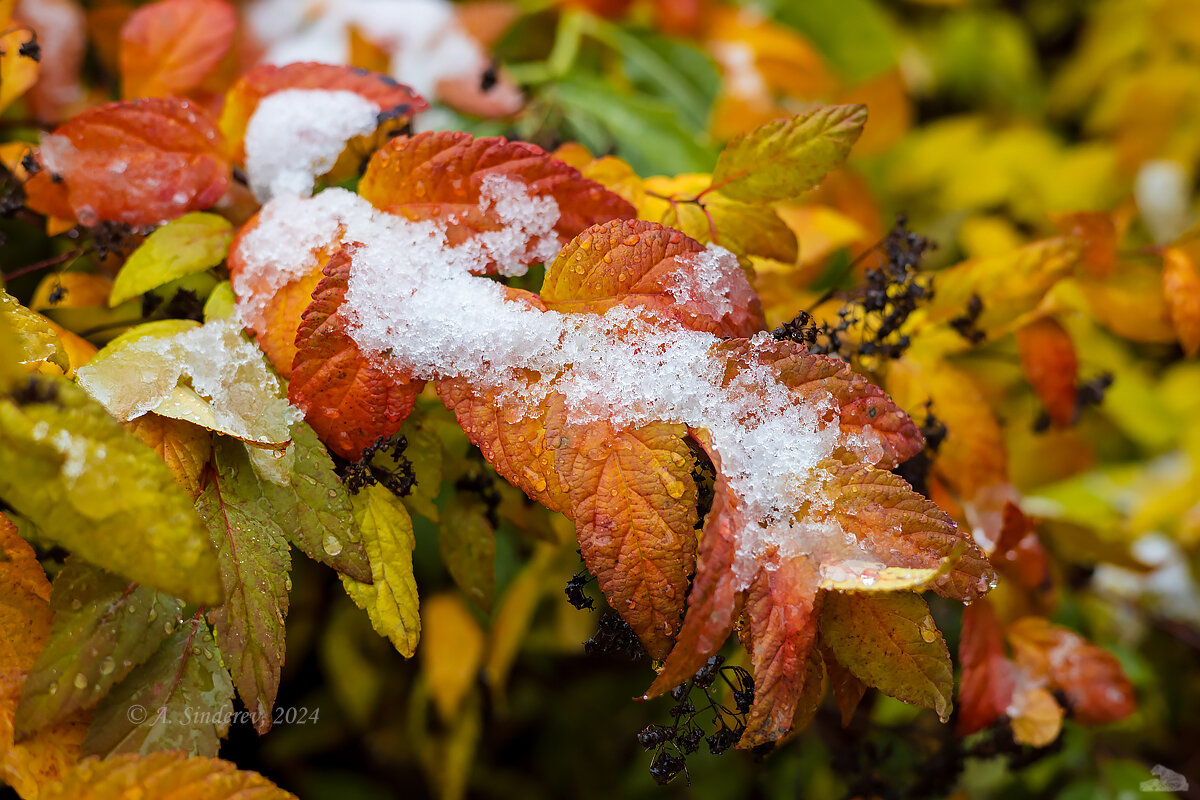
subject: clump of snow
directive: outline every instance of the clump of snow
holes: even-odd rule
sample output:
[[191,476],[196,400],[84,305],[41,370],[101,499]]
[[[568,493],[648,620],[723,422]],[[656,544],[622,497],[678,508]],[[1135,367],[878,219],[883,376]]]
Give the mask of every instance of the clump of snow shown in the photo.
[[246,170],[252,190],[261,203],[277,195],[310,195],[316,178],[332,168],[351,138],[371,133],[378,125],[378,106],[354,92],[342,91],[289,89],[270,94],[259,103],[247,126],[245,138]]
[[354,29],[390,57],[390,74],[426,97],[432,97],[440,80],[480,76],[491,62],[480,47],[458,25],[452,3],[441,0],[261,0],[248,6],[247,19],[254,36],[266,45],[265,62],[280,65],[301,61],[343,64],[350,61],[348,30]]
[[557,256],[560,245],[553,228],[561,215],[554,197],[532,197],[523,182],[502,174],[491,174],[484,177],[481,186],[480,210],[494,213],[503,227],[499,230],[479,234],[466,246],[482,248],[490,258],[496,262],[502,275],[519,275],[527,272],[527,263],[550,262]]
[[[481,205],[514,221],[501,242],[484,235],[450,247],[442,220],[413,221],[382,212],[351,193],[331,188],[310,199],[281,198],[267,205],[256,230],[242,244],[246,286],[283,285],[311,248],[311,239],[296,241],[297,219],[314,234],[331,232],[347,242],[356,242],[343,314],[359,347],[382,365],[423,379],[462,378],[523,414],[535,413],[554,392],[562,396],[570,425],[604,419],[621,429],[661,421],[708,429],[725,474],[738,498],[742,533],[734,572],[745,587],[765,559],[804,554],[876,565],[876,559],[831,517],[824,483],[830,478],[816,466],[841,446],[863,454],[880,451],[872,431],[848,438],[840,433],[832,395],[817,389],[802,396],[781,383],[772,365],[755,355],[777,345],[768,333],[760,334],[732,358],[739,371],[727,379],[727,345],[711,334],[690,330],[641,308],[615,306],[603,314],[545,312],[508,299],[501,284],[475,275],[490,259],[527,251],[529,237],[548,237],[553,220],[538,224],[541,203],[510,177],[489,183]],[[678,264],[681,275],[672,284],[692,302],[707,302],[727,314],[731,299],[701,295],[728,286],[738,262],[716,247]],[[676,481],[663,487],[677,496],[683,491]],[[238,298],[252,309],[261,300]]]
[[715,320],[722,319],[731,313],[734,307],[747,308],[753,303],[753,291],[735,255],[718,245],[711,244],[703,251],[676,257],[687,266],[672,273],[664,288],[681,304],[685,304]]
[[300,416],[283,396],[283,389],[258,348],[244,338],[238,322],[222,318],[170,336],[146,336],[118,345],[77,370],[77,382],[114,417],[125,422],[151,411],[183,419],[253,442],[279,445],[289,440],[291,427]]

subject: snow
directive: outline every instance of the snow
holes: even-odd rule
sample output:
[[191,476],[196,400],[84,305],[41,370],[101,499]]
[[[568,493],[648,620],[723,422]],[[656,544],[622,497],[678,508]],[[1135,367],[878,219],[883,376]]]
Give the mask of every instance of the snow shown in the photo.
[[194,422],[252,442],[279,444],[289,440],[291,425],[300,417],[283,396],[283,389],[258,348],[243,337],[239,323],[224,318],[169,336],[146,336],[111,347],[77,371],[78,384],[118,420],[127,421],[152,411]]
[[281,194],[310,195],[317,177],[329,171],[352,138],[372,133],[378,125],[378,106],[354,92],[341,91],[289,89],[271,94],[260,102],[248,124],[245,137],[246,170],[252,190],[261,203]]
[[249,5],[246,19],[256,38],[267,46],[263,61],[280,65],[301,61],[343,64],[350,60],[348,31],[353,28],[388,55],[392,76],[415,89],[421,96],[432,97],[439,81],[481,75],[490,62],[478,45],[458,26],[452,4],[442,0],[259,0]]
[[[383,366],[424,379],[464,378],[481,392],[492,391],[521,416],[537,413],[553,392],[562,395],[569,425],[605,420],[622,430],[659,421],[708,429],[725,475],[741,502],[737,512],[742,530],[735,571],[744,588],[765,558],[805,555],[875,564],[877,560],[827,515],[826,473],[815,468],[841,446],[861,454],[880,451],[877,435],[868,430],[849,438],[841,434],[831,395],[800,397],[779,381],[773,366],[753,354],[778,346],[766,332],[754,338],[730,380],[722,341],[711,334],[688,330],[645,309],[617,306],[600,315],[546,312],[507,298],[502,284],[473,274],[489,261],[532,249],[550,257],[549,233],[558,215],[511,177],[489,180],[481,204],[511,222],[502,230],[450,247],[442,221],[413,221],[381,212],[349,192],[330,188],[310,199],[278,198],[266,206],[256,229],[242,243],[245,287],[281,286],[312,263],[312,245],[325,235],[356,243],[343,312],[358,346]],[[728,286],[738,262],[717,247],[680,262],[674,290],[698,301],[699,293]],[[263,300],[238,293],[243,319],[259,314]],[[708,301],[728,312],[729,298]]]
[[1167,244],[1179,238],[1194,222],[1194,215],[1189,206],[1191,180],[1184,165],[1175,160],[1147,160],[1140,167],[1135,178],[1134,195],[1143,221],[1157,244]]
[[671,274],[671,279],[666,285],[667,290],[679,304],[686,304],[718,321],[730,314],[735,306],[743,308],[749,307],[753,301],[753,292],[735,255],[718,245],[710,244],[705,250],[694,255],[680,256],[688,266]]

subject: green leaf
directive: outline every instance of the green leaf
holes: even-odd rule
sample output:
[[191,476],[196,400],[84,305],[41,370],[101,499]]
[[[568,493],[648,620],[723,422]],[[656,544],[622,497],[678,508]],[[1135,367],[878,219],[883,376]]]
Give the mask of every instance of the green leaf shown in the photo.
[[22,687],[15,725],[18,738],[65,719],[80,708],[92,708],[137,666],[150,657],[177,626],[183,603],[148,586],[137,585],[72,556],[54,581],[50,604],[54,615],[49,640]]
[[411,657],[415,651],[421,629],[416,581],[413,574],[412,555],[416,543],[411,520],[403,504],[387,490],[376,484],[366,487],[352,498],[355,516],[362,533],[374,581],[373,585],[361,583],[345,575],[340,576],[344,587],[355,604],[366,611],[375,630],[390,640],[402,656]]
[[152,657],[119,683],[97,709],[84,743],[84,753],[106,756],[118,753],[149,753],[158,751],[181,750],[191,755],[216,756],[220,740],[226,735],[232,712],[233,686],[208,626],[200,613],[185,622],[166,640]]
[[866,105],[825,105],[803,115],[771,122],[732,140],[720,154],[713,172],[711,189],[718,189],[727,197],[745,202],[778,202],[796,199],[801,194],[817,185],[828,172],[842,163],[860,134],[867,118]]
[[[444,457],[443,443],[418,405],[414,412],[405,422],[401,430],[408,443],[403,455],[411,463],[414,482],[412,491],[402,499],[406,507],[434,522],[439,521],[439,513],[435,501],[441,490]],[[376,454],[375,461],[392,470],[398,468],[387,451]]]
[[893,67],[898,59],[900,47],[893,27],[876,0],[772,0],[769,4],[779,20],[799,30],[817,46],[843,77],[852,82],[863,82]]
[[348,493],[335,472],[333,463],[325,447],[306,423],[298,422],[293,431],[293,443],[289,450],[290,465],[285,486],[273,481],[259,469],[258,461],[252,458],[258,475],[262,492],[269,502],[275,520],[290,542],[311,558],[366,584],[372,581],[370,565],[356,525]]
[[166,464],[127,431],[72,382],[59,378],[35,377],[18,398],[0,399],[0,498],[39,527],[44,536],[102,568],[192,602],[219,602],[221,592],[216,555],[186,493],[176,484]]
[[942,635],[935,625],[924,599],[912,593],[867,594],[827,592],[820,620],[821,637],[840,663],[864,683],[904,702],[933,709],[944,722],[948,719],[952,703],[953,681],[950,657]]
[[69,359],[57,334],[43,316],[25,307],[5,291],[0,290],[0,317],[17,336],[19,344],[19,349],[16,360],[20,363],[31,364],[43,361],[49,362],[61,368],[65,374],[69,369]]
[[494,594],[496,545],[494,531],[486,516],[484,503],[470,496],[460,494],[449,503],[443,514],[438,534],[439,547],[443,560],[456,583],[475,603],[485,610],[490,610]]
[[196,212],[184,215],[155,230],[130,256],[115,279],[109,298],[109,307],[114,306],[172,281],[219,265],[227,256],[233,237],[233,225],[227,220],[213,213]]
[[261,735],[271,728],[271,712],[277,692],[284,656],[284,620],[288,607],[290,586],[290,558],[284,533],[274,521],[244,449],[235,441],[220,438],[215,449],[216,474],[197,501],[196,508],[205,521],[220,561],[220,576],[226,603],[208,612],[215,631],[241,699],[255,718],[255,728]]

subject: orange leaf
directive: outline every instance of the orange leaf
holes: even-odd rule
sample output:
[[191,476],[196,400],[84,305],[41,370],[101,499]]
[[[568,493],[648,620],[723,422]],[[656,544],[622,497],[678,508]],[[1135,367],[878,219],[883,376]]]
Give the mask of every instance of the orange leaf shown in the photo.
[[830,683],[831,692],[841,714],[842,727],[847,727],[868,687],[839,661],[828,647],[822,646],[821,649]]
[[1021,363],[1028,381],[1034,389],[1052,422],[1060,428],[1067,428],[1074,422],[1076,413],[1076,381],[1078,362],[1074,346],[1069,335],[1060,323],[1050,317],[1042,317],[1015,331]]
[[4,515],[0,513],[0,663],[3,667],[0,671],[0,781],[13,787],[21,797],[37,797],[40,787],[57,779],[78,759],[87,726],[78,716],[56,724],[15,745],[13,723],[21,687],[48,639],[52,615],[49,605],[50,586],[32,548],[16,534],[16,526]]
[[182,751],[117,755],[102,759],[94,757],[86,759],[63,777],[61,783],[51,786],[40,796],[41,800],[127,800],[134,797],[156,798],[183,797],[193,800],[295,800],[295,796],[278,788],[267,779],[253,771],[239,771],[233,763],[214,758],[192,757]]
[[341,247],[324,267],[324,275],[313,294],[313,300],[304,313],[296,335],[296,351],[288,398],[305,412],[307,421],[332,450],[347,460],[357,460],[365,448],[379,439],[396,433],[413,408],[424,383],[390,373],[383,368],[372,364],[362,353],[346,331],[344,319],[337,313],[346,296],[352,255],[355,245]]
[[656,223],[633,220],[613,221],[585,231],[565,247],[547,271],[540,297],[549,309],[566,313],[603,313],[615,305],[649,309],[690,329],[711,332],[723,337],[749,337],[765,328],[761,304],[734,258],[720,261],[693,239]]
[[1015,687],[1015,666],[1005,655],[1002,631],[989,601],[982,600],[964,609],[958,655],[962,670],[958,696],[957,735],[965,736],[983,729],[999,718],[1010,705]]
[[[501,217],[502,203],[484,204],[485,181],[508,178],[520,183],[533,198],[553,198],[560,214],[553,229],[564,243],[591,225],[617,218],[633,218],[637,213],[631,205],[596,182],[583,178],[578,170],[554,159],[538,146],[497,137],[475,138],[464,132],[445,131],[422,133],[412,137],[397,137],[374,154],[359,185],[359,194],[378,208],[415,220],[443,218],[447,224],[447,240],[451,246],[459,245],[479,232],[500,230],[504,224]],[[526,252],[525,264],[540,261],[536,253]]]
[[1008,637],[1018,665],[1037,678],[1046,680],[1052,688],[1061,690],[1065,695],[1076,720],[1085,724],[1099,724],[1117,721],[1126,717],[1134,711],[1136,704],[1133,688],[1116,659],[1106,650],[1090,643],[1077,633],[1039,617],[1024,617],[1008,627]]
[[199,86],[216,68],[232,45],[237,22],[235,9],[224,0],[160,0],[137,9],[128,19],[121,30],[120,69],[124,98],[184,95]]
[[1051,580],[1046,552],[1042,546],[1036,532],[1037,525],[1034,520],[1026,516],[1015,503],[1008,501],[1005,505],[1003,513],[1003,526],[994,551],[993,560],[998,567],[1011,572],[1022,585],[1030,589],[1049,589]]
[[43,140],[37,156],[43,168],[26,183],[27,203],[33,210],[52,216],[75,218],[87,226],[102,221],[122,222],[135,226],[156,225],[190,211],[207,209],[218,201],[230,185],[231,168],[220,154],[220,135],[201,107],[177,98],[152,98],[108,104],[80,113]]
[[280,66],[266,64],[260,65],[243,74],[227,95],[218,124],[226,139],[231,160],[239,164],[245,161],[244,140],[247,126],[259,103],[267,95],[287,89],[312,89],[353,92],[376,104],[380,110],[382,118],[391,119],[405,118],[428,108],[428,103],[410,88],[385,75],[352,67],[306,62],[299,62]]
[[746,729],[738,744],[738,748],[749,748],[781,738],[791,727],[798,703],[805,687],[805,666],[816,639],[822,594],[818,592],[818,576],[813,564],[806,558],[794,558],[761,570],[749,589],[745,608],[750,621],[751,651],[755,683],[754,703],[748,716]]
[[1200,351],[1200,275],[1189,252],[1178,248],[1168,248],[1164,251],[1162,280],[1163,292],[1167,303],[1170,319],[1184,351],[1190,357]]
[[618,430],[608,423],[562,426],[551,422],[548,435],[559,441],[556,466],[570,488],[571,509],[584,561],[612,606],[619,611],[641,639],[652,658],[663,659],[670,650],[683,613],[688,582],[695,554],[696,488],[691,475],[692,461],[684,436],[685,426],[658,423],[631,430]]
[[1119,238],[1116,224],[1111,214],[1093,211],[1052,215],[1053,222],[1064,233],[1080,239],[1085,243],[1081,258],[1083,265],[1094,278],[1103,279],[1111,276],[1116,268],[1117,247]]

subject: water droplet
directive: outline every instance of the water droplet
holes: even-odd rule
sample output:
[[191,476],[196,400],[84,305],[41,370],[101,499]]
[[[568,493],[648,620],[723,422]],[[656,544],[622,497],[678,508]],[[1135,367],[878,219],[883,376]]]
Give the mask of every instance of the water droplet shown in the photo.
[[71,600],[70,606],[72,610],[77,611],[81,609],[82,605],[82,601],[78,598],[75,598]]
[[109,675],[115,670],[115,660],[111,657],[106,657],[102,662],[99,669],[101,675]]
[[932,643],[938,638],[939,632],[931,616],[927,615],[922,621],[920,625],[920,631],[922,639],[927,643]]
[[285,577],[285,590],[290,592],[292,589],[292,581],[289,574],[289,576]]
[[82,673],[78,673],[75,677],[73,682],[76,688],[81,690],[86,688],[88,683],[87,677]]
[[336,556],[342,552],[343,547],[342,542],[331,534],[327,534],[323,540],[323,548],[328,555],[332,556]]
[[164,623],[163,627],[164,633],[169,634],[172,632],[174,625],[169,621]]
[[157,618],[158,614],[156,607],[151,607],[150,612],[149,610],[148,617],[149,621],[153,621]]
[[52,696],[57,692],[58,688],[58,684],[51,684],[48,690],[48,694]]

